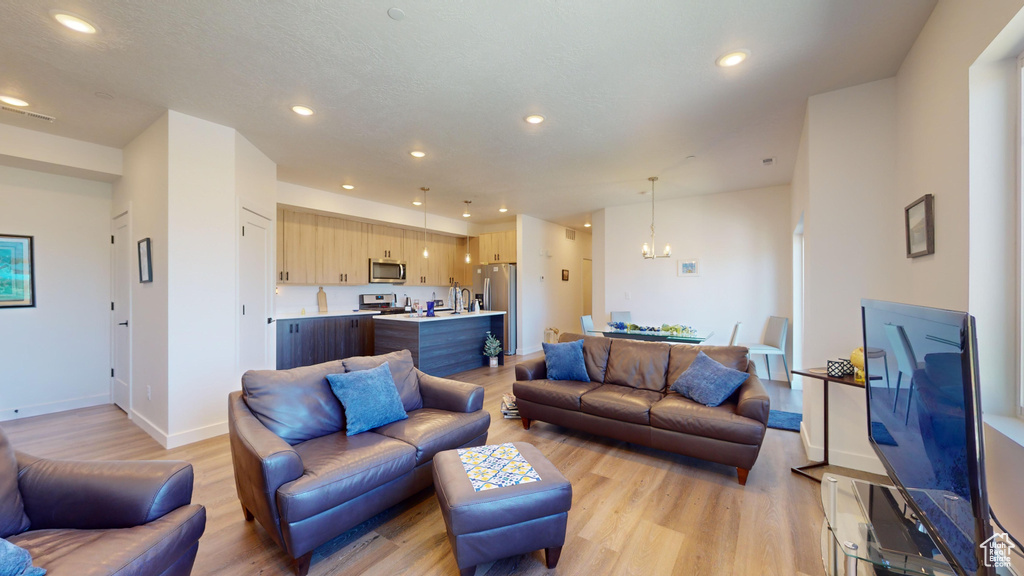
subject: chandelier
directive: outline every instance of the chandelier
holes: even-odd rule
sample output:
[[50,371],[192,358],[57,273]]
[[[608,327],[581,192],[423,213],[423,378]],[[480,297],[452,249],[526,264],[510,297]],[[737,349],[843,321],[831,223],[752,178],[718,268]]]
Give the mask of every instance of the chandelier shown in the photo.
[[644,259],[648,259],[667,258],[671,256],[671,248],[667,243],[661,255],[654,254],[654,241],[655,233],[654,216],[655,212],[654,199],[654,184],[659,178],[655,176],[647,178],[651,183],[652,213],[650,231],[651,229],[651,239],[650,244],[645,242],[642,247],[642,254]]

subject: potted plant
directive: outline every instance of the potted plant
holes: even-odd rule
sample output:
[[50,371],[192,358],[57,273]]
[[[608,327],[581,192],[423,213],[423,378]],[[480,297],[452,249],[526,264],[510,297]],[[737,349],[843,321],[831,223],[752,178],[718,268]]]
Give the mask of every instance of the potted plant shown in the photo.
[[483,355],[489,357],[489,367],[497,367],[498,363],[498,357],[502,350],[502,343],[489,330],[486,334],[486,338],[483,350]]

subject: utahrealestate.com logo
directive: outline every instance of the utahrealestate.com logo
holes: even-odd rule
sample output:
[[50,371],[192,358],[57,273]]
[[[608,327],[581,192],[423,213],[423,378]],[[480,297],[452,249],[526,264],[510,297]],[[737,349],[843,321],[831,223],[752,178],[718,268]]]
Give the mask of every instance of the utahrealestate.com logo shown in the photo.
[[1012,551],[1015,545],[1006,533],[997,533],[979,545],[984,551],[985,562],[984,563],[986,567],[1007,568],[1011,566],[1010,560]]

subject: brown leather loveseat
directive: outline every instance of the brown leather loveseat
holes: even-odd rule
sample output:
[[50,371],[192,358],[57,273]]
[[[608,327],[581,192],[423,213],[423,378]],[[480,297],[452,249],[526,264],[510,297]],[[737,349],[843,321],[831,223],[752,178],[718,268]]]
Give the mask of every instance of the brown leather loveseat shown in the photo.
[[[524,427],[529,429],[532,420],[539,420],[587,432],[736,467],[740,484],[745,484],[749,470],[753,467],[765,435],[769,411],[769,398],[744,347],[685,345],[566,334],[558,339],[563,342],[583,339],[584,361],[591,382],[546,380],[545,358],[518,363],[513,388]],[[710,407],[696,403],[668,389],[690,365],[700,351],[729,368],[748,372],[750,376],[733,395],[720,406]]]
[[[352,358],[288,370],[247,371],[242,378],[243,390],[229,394],[229,437],[237,492],[247,520],[255,519],[295,561],[296,573],[306,575],[314,549],[410,496],[432,485],[432,459],[439,451],[485,444],[490,420],[489,413],[482,410],[484,391],[481,386],[430,376],[414,368],[410,352],[405,350],[380,356]],[[344,408],[331,390],[325,376],[378,365],[386,360],[409,418],[351,436],[345,434]]]

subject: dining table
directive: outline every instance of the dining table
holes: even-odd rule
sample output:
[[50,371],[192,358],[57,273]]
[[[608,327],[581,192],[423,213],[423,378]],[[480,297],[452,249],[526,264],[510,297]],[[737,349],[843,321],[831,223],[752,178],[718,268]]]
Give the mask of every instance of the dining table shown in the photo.
[[627,330],[605,330],[600,332],[604,337],[649,341],[689,344],[698,344],[702,343],[714,335],[714,331],[702,332],[698,331],[683,335],[669,332],[653,331]]

